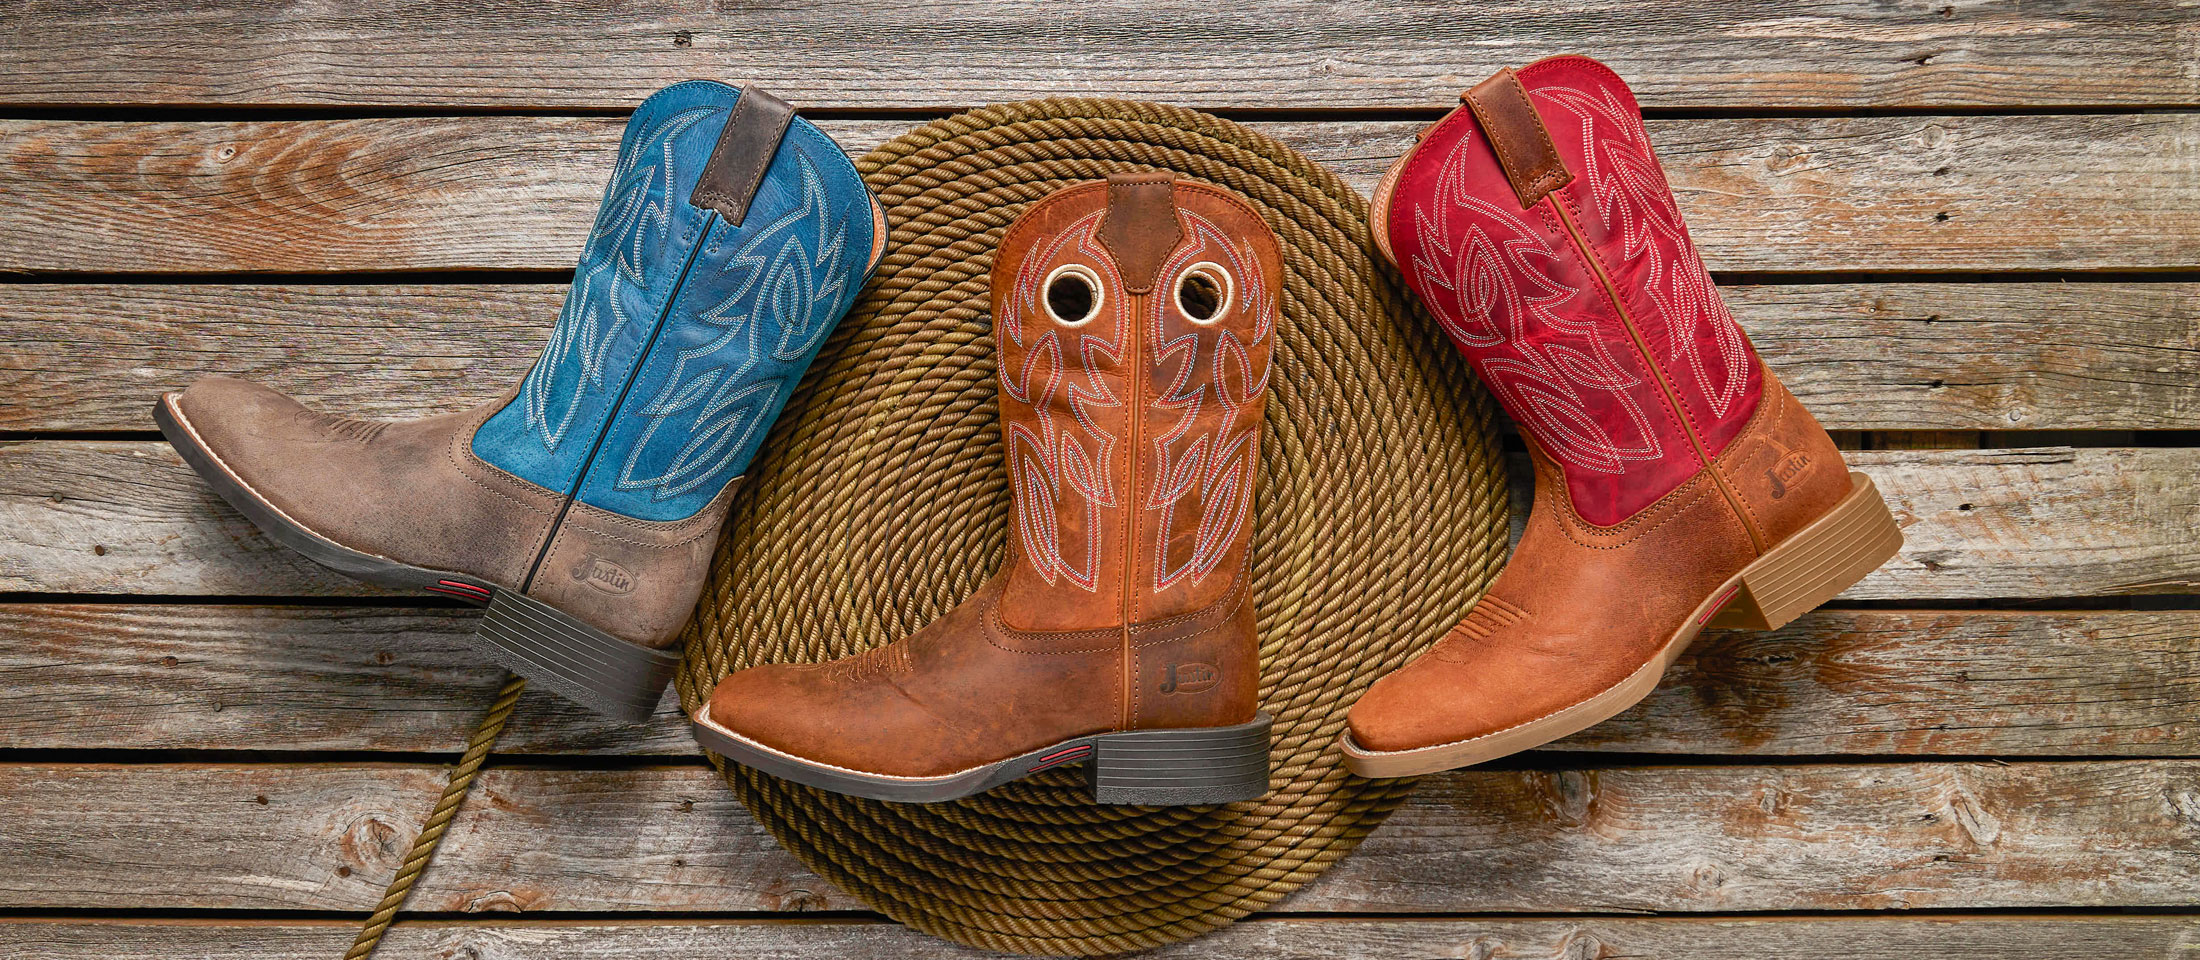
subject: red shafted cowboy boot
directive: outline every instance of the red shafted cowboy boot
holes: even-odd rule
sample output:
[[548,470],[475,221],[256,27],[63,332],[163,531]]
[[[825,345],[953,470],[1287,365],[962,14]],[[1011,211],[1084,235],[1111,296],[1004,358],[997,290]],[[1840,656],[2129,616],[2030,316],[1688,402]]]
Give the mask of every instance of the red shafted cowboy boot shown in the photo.
[[1473,764],[1545,743],[1600,722],[1647,696],[1666,667],[1705,625],[1775,628],[1830,599],[1897,553],[1902,536],[1868,476],[1850,472],[1825,431],[1763,366],[1717,293],[1690,238],[1628,87],[1605,66],[1585,57],[1556,57],[1494,76],[1465,94],[1463,105],[1427,130],[1383,180],[1370,213],[1376,238],[1520,428],[1534,462],[1536,494],[1527,530],[1509,565],[1463,621],[1420,658],[1374,684],[1354,707],[1342,745],[1349,769],[1364,776],[1408,776]]

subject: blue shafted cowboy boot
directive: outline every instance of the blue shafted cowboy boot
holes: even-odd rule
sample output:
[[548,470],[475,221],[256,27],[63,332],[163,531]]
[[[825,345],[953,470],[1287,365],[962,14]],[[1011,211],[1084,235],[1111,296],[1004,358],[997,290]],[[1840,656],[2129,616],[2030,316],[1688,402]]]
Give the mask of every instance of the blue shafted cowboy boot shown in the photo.
[[222,496],[274,538],[335,570],[376,583],[457,597],[489,608],[475,639],[486,655],[531,680],[611,716],[639,720],[654,708],[679,656],[669,645],[696,603],[736,481],[824,339],[851,303],[884,248],[884,216],[841,148],[782,101],[761,91],[699,81],[677,84],[650,97],[629,119],[614,172],[558,322],[532,370],[516,389],[475,410],[397,424],[321,415],[262,385],[213,377],[162,398],[154,413],[166,437]]

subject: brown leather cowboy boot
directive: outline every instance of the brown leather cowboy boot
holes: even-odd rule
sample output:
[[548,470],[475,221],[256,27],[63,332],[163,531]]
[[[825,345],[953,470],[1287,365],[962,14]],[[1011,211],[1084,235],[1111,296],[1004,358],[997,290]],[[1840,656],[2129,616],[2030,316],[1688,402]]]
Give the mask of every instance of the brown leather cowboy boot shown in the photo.
[[689,80],[652,95],[631,115],[594,229],[589,234],[563,309],[535,366],[520,385],[476,409],[395,424],[321,414],[268,387],[228,378],[207,378],[156,403],[155,420],[184,459],[227,501],[275,540],[340,573],[382,585],[450,597],[489,608],[472,640],[480,653],[545,688],[609,716],[634,721],[651,715],[680,657],[672,642],[693,611],[740,475],[820,345],[851,303],[885,248],[884,216],[840,146],[763,90]]
[[1469,765],[1538,745],[1598,723],[1648,695],[1671,660],[1708,624],[1769,629],[1825,602],[1896,554],[1902,537],[1870,478],[1848,470],[1825,431],[1763,366],[1716,292],[1686,230],[1629,90],[1608,68],[1584,57],[1559,57],[1498,74],[1465,94],[1463,105],[1430,128],[1384,178],[1371,212],[1377,239],[1520,428],[1534,462],[1536,493],[1530,521],[1510,563],[1465,620],[1414,662],[1375,683],[1352,709],[1342,745],[1349,769],[1364,776],[1407,776]]
[[1007,563],[974,597],[908,638],[836,662],[764,665],[725,677],[693,719],[699,742],[728,759],[797,782],[878,800],[935,801],[965,796],[1040,770],[1082,761],[1098,803],[1213,804],[1258,798],[1266,792],[1269,718],[1257,712],[1259,670],[1254,616],[1245,576],[1265,389],[1280,282],[1278,245],[1256,212],[1222,188],[1138,173],[1065,188],[1031,207],[1006,231],[992,276],[1002,431],[1014,501],[1014,529]]

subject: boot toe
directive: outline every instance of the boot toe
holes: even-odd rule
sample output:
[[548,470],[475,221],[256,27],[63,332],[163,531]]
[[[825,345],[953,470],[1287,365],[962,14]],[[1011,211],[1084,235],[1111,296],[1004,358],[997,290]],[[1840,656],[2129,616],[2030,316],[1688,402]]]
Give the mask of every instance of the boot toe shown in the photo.
[[288,396],[258,383],[222,377],[199,379],[181,393],[171,395],[192,436],[233,470],[270,452],[272,446],[290,438],[305,407]]
[[706,715],[711,722],[726,730],[776,750],[790,752],[785,720],[796,707],[800,694],[789,681],[794,668],[783,664],[767,664],[735,672],[720,680],[711,693]]
[[1415,749],[1478,735],[1470,718],[1452,716],[1463,697],[1462,692],[1433,689],[1410,672],[1413,665],[1375,681],[1348,712],[1347,725],[1353,744],[1364,751],[1391,752]]

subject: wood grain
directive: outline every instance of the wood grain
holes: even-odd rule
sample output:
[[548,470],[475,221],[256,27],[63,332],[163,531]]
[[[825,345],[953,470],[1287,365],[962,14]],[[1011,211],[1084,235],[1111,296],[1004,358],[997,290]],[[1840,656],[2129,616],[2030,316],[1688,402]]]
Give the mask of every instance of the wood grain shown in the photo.
[[[1567,920],[1501,918],[1337,920],[1256,916],[1216,932],[1139,957],[1214,960],[1317,960],[1363,956],[1443,960],[1526,958],[1685,960],[2062,960],[2075,956],[2169,958],[2180,960],[2200,943],[2200,923],[2190,916],[2134,916],[1870,918],[1606,918]],[[794,960],[818,957],[981,960],[1002,956],[958,946],[892,924],[849,919],[808,922],[683,919],[641,923],[494,919],[458,921],[413,920],[395,927],[384,944],[389,956],[515,960],[585,956],[602,960],[689,960],[704,956]],[[41,960],[307,960],[339,955],[354,933],[343,921],[0,921],[0,950]]]
[[931,107],[1054,95],[1131,97],[1219,108],[1435,107],[1497,68],[1556,53],[1593,52],[1634,81],[1650,104],[1746,108],[1949,105],[2189,104],[2200,100],[2200,78],[2189,68],[2197,30],[2188,9],[2170,0],[2002,3],[1824,1],[1770,8],[1740,0],[1676,2],[1478,3],[1467,17],[1451,2],[1400,0],[1344,5],[1300,0],[1214,5],[1181,0],[1118,0],[1041,8],[983,0],[929,0],[891,5],[825,0],[720,9],[667,1],[562,3],[555,18],[519,1],[328,4],[165,1],[135,4],[128,18],[95,0],[40,3],[0,55],[0,102],[572,108],[622,107],[657,86],[694,76],[760,83],[801,104],[861,108]]
[[[1736,911],[2190,906],[2200,892],[2200,762],[2135,760],[2104,762],[1612,767],[1461,771],[1430,778],[1359,850],[1281,906],[1300,913]],[[437,768],[378,764],[119,765],[0,765],[0,908],[201,908],[362,910],[375,899],[441,784]],[[770,911],[859,908],[859,904],[801,870],[742,809],[707,765],[589,770],[496,767],[485,771],[409,905],[417,912]]]
[[[1970,451],[1873,451],[1848,454],[1850,466],[1873,474],[1908,538],[1901,555],[1843,595],[1851,599],[2068,597],[2194,592],[2200,567],[2200,450],[2038,448]],[[30,440],[0,442],[0,592],[276,597],[389,595],[323,569],[271,541],[224,503],[161,441]]]
[[[562,301],[564,284],[426,285],[30,284],[0,285],[0,397],[0,430],[122,431],[148,429],[151,398],[209,374],[259,380],[325,409],[364,417],[402,419],[469,407],[525,373]],[[1901,430],[2200,429],[2200,283],[1833,283],[1729,287],[1724,293],[1768,362],[1823,423],[1834,429]]]
[[[1777,632],[1714,632],[1697,641],[1648,700],[1612,720],[1544,749],[1714,755],[2200,756],[2200,611],[2066,613],[1821,611]],[[0,604],[0,676],[36,677],[39,682],[0,690],[0,749],[224,750],[456,752],[503,675],[465,641],[479,615],[471,611],[215,605]],[[498,746],[498,754],[695,755],[697,747],[672,696],[647,725],[611,723],[546,692],[527,694]]]
[[[28,273],[321,272],[507,269],[570,270],[614,155],[621,121],[605,118],[477,117],[207,122],[0,121],[0,269]],[[2200,266],[2200,187],[2188,160],[2200,150],[2200,114],[2170,114],[1657,120],[1649,125],[1708,264],[1721,271],[2043,271],[2192,269]],[[1363,192],[1410,143],[1418,121],[1251,123],[1331,167]],[[822,125],[851,150],[862,151],[915,125],[916,121],[827,121]]]

